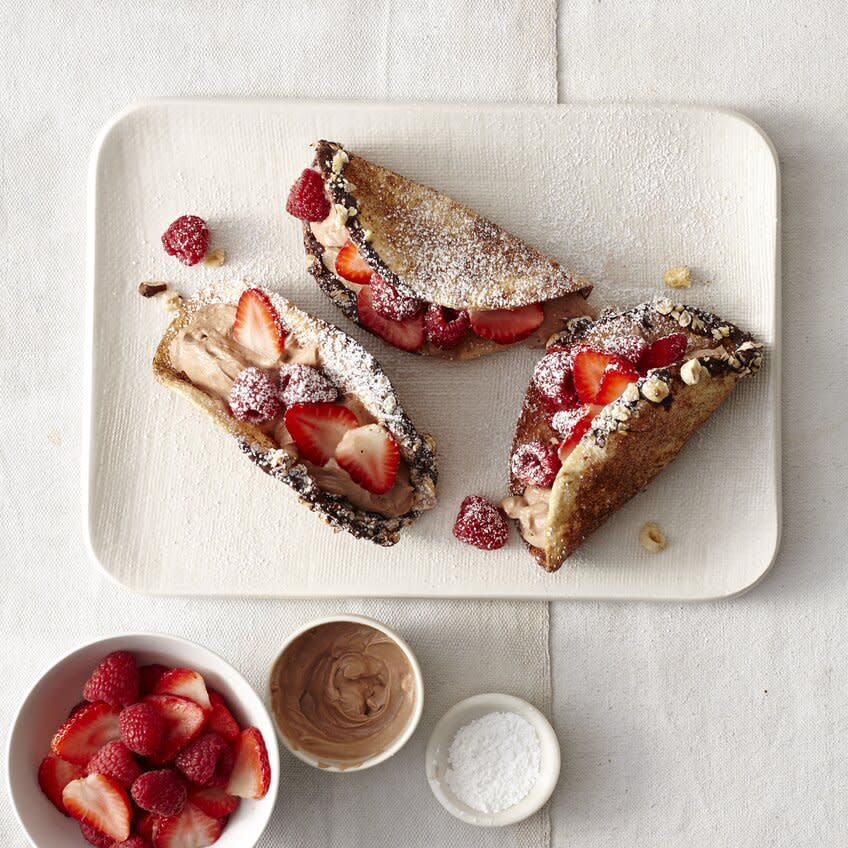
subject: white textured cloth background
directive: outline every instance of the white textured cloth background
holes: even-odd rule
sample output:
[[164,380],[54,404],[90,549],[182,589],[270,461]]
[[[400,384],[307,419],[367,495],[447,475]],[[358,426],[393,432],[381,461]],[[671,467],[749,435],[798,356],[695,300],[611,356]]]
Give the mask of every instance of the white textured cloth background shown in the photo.
[[[0,14],[0,231],[2,279],[0,394],[7,412],[0,416],[2,487],[0,599],[4,648],[0,657],[0,726],[5,729],[26,686],[58,653],[96,636],[122,630],[149,629],[176,633],[200,641],[232,661],[261,692],[281,639],[300,623],[338,610],[362,612],[384,621],[407,637],[421,661],[426,687],[424,718],[413,740],[391,761],[362,774],[334,775],[316,771],[283,752],[279,806],[260,846],[368,846],[511,845],[539,848],[549,844],[549,810],[516,827],[494,833],[463,824],[446,813],[431,794],[424,772],[424,747],[433,724],[456,701],[482,691],[504,691],[525,697],[549,714],[551,686],[548,646],[548,606],[544,603],[435,602],[306,602],[180,600],[138,597],[106,579],[90,563],[82,543],[79,488],[86,168],[95,133],[114,112],[133,101],[163,95],[230,95],[323,98],[554,102],[556,98],[555,0],[492,3],[480,0],[453,5],[372,0],[335,4],[245,2],[125,4],[6,4]],[[4,791],[0,803],[0,832],[6,845],[24,845]]]
[[[554,716],[564,751],[563,775],[552,805],[554,846],[827,846],[844,844],[848,813],[846,577],[845,338],[848,196],[848,27],[842,2],[597,3],[591,0],[564,0],[558,16],[560,99],[713,103],[746,111],[770,133],[782,157],[784,186],[785,540],[773,572],[749,596],[704,606],[554,603],[552,625]],[[338,4],[335,22],[315,20],[306,3],[290,9],[254,4],[161,4],[144,14],[111,3],[71,10],[36,2],[1,12],[0,78],[0,212],[2,435],[2,609],[0,721],[4,727],[23,685],[57,650],[94,634],[126,626],[162,628],[199,637],[243,667],[258,685],[269,643],[305,615],[304,606],[264,602],[210,603],[137,598],[104,581],[86,562],[78,526],[78,408],[85,159],[96,128],[116,109],[137,97],[192,93],[514,100],[554,97],[554,80],[532,61],[554,23],[549,12],[490,4],[403,4],[387,2],[368,5]],[[265,845],[421,845],[516,844],[515,831],[498,835],[466,828],[428,839],[409,809],[392,821],[329,817],[320,795],[321,775],[287,766],[279,814]],[[410,638],[421,653],[432,694],[462,684],[467,667],[441,664],[443,645],[458,644],[489,611],[521,613],[520,605],[449,605],[452,642],[414,613],[428,605],[405,606]],[[441,814],[422,781],[404,795],[434,827]],[[344,45],[345,61],[316,77],[317,59],[325,43]],[[23,846],[4,797],[0,804],[0,830],[7,845]],[[522,76],[501,75],[515,57],[528,60]],[[464,652],[471,665],[484,642],[477,636]],[[491,631],[499,648],[521,648]],[[347,794],[348,812],[365,809]]]

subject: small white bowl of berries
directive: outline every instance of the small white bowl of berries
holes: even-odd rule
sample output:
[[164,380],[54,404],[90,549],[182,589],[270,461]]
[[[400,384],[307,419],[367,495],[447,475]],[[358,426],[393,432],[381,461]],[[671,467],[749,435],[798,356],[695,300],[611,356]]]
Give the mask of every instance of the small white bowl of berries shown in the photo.
[[180,638],[162,634],[136,634],[102,639],[66,654],[38,679],[20,706],[9,733],[6,763],[10,799],[21,826],[34,848],[86,848],[89,844],[103,848],[247,848],[256,844],[272,815],[278,788],[279,752],[272,720],[260,697],[236,670],[212,651]]

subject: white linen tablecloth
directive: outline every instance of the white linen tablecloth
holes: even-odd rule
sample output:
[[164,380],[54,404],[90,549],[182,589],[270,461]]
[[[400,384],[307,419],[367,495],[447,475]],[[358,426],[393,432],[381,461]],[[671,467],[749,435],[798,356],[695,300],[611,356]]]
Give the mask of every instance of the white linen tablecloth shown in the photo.
[[[741,109],[771,134],[783,162],[785,539],[774,569],[761,586],[736,601],[694,605],[560,603],[552,604],[553,717],[565,754],[562,777],[551,806],[554,846],[833,846],[845,844],[848,815],[846,561],[845,371],[848,246],[848,77],[848,25],[841,0],[606,3],[570,0],[561,4],[557,25],[560,100],[708,103]],[[107,582],[87,561],[79,529],[78,463],[85,162],[95,131],[111,113],[133,99],[170,94],[536,100],[555,97],[553,16],[547,4],[349,2],[314,12],[315,4],[157,3],[139,7],[86,3],[65,7],[40,1],[2,9],[0,64],[0,219],[2,283],[2,480],[0,720],[4,728],[24,686],[59,650],[101,632],[144,627],[194,635],[245,669],[259,687],[269,642],[307,616],[306,607],[267,601],[210,602],[136,597]],[[421,827],[451,826],[415,769],[425,731],[377,783],[360,774],[350,785],[286,762],[279,814],[263,845],[421,845],[520,844],[514,830],[499,834],[457,827],[445,835]],[[461,697],[465,666],[445,665],[431,636],[446,626],[457,639],[476,631],[462,619],[509,612],[514,627],[527,626],[522,605],[445,604],[451,615],[427,624],[412,603],[400,611],[372,609],[408,634],[424,663],[431,689]],[[360,797],[372,803],[383,785],[397,791],[416,813],[389,818],[390,807],[375,806],[378,819],[334,817],[339,808],[354,816]],[[8,845],[24,846],[4,796],[0,804],[0,832]],[[524,695],[539,684],[538,667],[530,682],[512,676],[492,681]],[[326,70],[330,45],[344,45],[346,71]],[[321,792],[339,790],[341,807],[331,808]],[[509,645],[538,657],[542,645]],[[482,647],[478,628],[467,654]],[[401,771],[418,782],[396,786]]]
[[[4,527],[0,597],[5,648],[0,659],[0,714],[6,728],[23,691],[42,667],[77,643],[114,631],[159,630],[193,638],[226,656],[261,692],[282,638],[302,622],[339,610],[360,612],[386,622],[408,639],[421,661],[425,679],[425,711],[417,733],[403,751],[387,763],[360,774],[336,775],[315,771],[283,751],[279,804],[260,846],[358,846],[513,845],[538,848],[549,844],[549,809],[514,828],[493,832],[462,824],[442,809],[431,793],[424,772],[424,747],[435,722],[454,702],[482,691],[510,691],[550,713],[549,618],[546,603],[430,602],[426,601],[298,602],[141,598],[107,580],[89,561],[81,538],[79,485],[86,165],[95,134],[111,114],[131,101],[162,95],[225,95],[321,98],[556,102],[555,0],[490,3],[480,0],[453,6],[372,1],[342,4],[286,3],[271,7],[262,2],[141,4],[84,3],[63,9],[42,1],[2,11],[6,40],[0,55],[2,186],[0,229],[4,251],[2,390],[8,413],[0,418]],[[24,844],[3,791],[0,830],[9,844]]]

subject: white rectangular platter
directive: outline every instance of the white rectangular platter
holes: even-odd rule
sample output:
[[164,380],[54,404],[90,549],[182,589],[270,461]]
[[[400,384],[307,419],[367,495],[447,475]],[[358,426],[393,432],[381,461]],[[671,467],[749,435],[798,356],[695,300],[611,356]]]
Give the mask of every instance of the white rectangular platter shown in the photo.
[[[161,101],[134,107],[110,122],[95,147],[90,180],[87,426],[84,477],[85,522],[92,554],[109,575],[135,590],[152,593],[299,597],[354,596],[661,599],[691,600],[733,596],[751,586],[766,572],[777,550],[780,530],[778,168],[771,144],[754,125],[734,113],[694,108],[622,106],[488,107],[268,101]],[[536,567],[517,537],[501,551],[484,553],[455,541],[450,531],[460,500],[470,492],[501,498],[514,423],[538,353],[516,348],[468,364],[433,361],[398,351],[354,326],[323,296],[307,273],[298,223],[283,211],[289,185],[311,158],[310,141],[325,137],[460,199],[595,281],[594,304],[627,306],[661,295],[665,268],[688,263],[696,280],[685,301],[712,310],[754,332],[767,346],[766,366],[755,379],[745,381],[654,483],[619,512],[553,576]],[[440,456],[439,506],[406,531],[398,545],[387,549],[332,532],[286,488],[257,470],[203,414],[153,381],[149,363],[168,319],[157,301],[137,296],[140,280],[166,280],[188,294],[220,278],[236,278],[278,289],[302,307],[350,332],[380,358],[418,429],[436,435]],[[184,267],[161,250],[160,235],[171,220],[184,213],[199,214],[211,224],[212,245],[228,252],[223,268]],[[657,521],[669,536],[667,550],[649,555],[638,544],[638,529],[647,520]]]

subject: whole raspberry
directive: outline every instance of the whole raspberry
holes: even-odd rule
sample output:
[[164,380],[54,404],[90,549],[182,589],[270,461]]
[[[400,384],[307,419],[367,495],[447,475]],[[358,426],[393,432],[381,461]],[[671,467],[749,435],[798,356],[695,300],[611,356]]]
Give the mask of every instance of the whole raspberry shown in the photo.
[[547,488],[553,484],[561,465],[556,445],[536,441],[523,444],[517,448],[511,459],[511,469],[514,476],[525,485],[533,485]]
[[97,773],[106,775],[113,778],[125,788],[129,789],[142,770],[125,744],[119,741],[106,743],[89,761],[86,768],[88,774]]
[[136,804],[144,810],[163,816],[173,816],[180,813],[185,803],[187,794],[185,785],[178,775],[171,769],[163,769],[142,773],[131,786],[131,795]]
[[552,429],[564,438],[569,438],[586,414],[586,409],[583,407],[578,407],[574,409],[556,411],[553,416],[551,422]]
[[90,702],[103,701],[114,706],[121,706],[133,703],[139,698],[139,673],[134,657],[127,651],[116,651],[106,656],[91,675],[83,688],[83,697]]
[[226,788],[233,770],[235,762],[235,755],[232,747],[228,745],[221,753],[218,759],[213,777],[209,785],[213,787],[217,787],[222,789]]
[[152,694],[156,685],[161,677],[168,669],[168,667],[160,664],[151,664],[139,667],[140,687],[140,696],[143,697],[148,694]]
[[162,243],[167,254],[175,257],[188,266],[194,265],[203,259],[207,252],[209,241],[209,232],[205,221],[196,215],[184,215],[173,221],[162,236]]
[[224,751],[230,749],[225,740],[216,733],[206,733],[187,745],[176,757],[174,764],[184,775],[194,783],[203,786],[208,785],[213,779],[219,759]]
[[141,702],[125,707],[119,715],[119,730],[121,739],[129,750],[141,756],[150,756],[158,749],[164,730],[164,722],[160,713],[149,704]]
[[83,837],[88,843],[96,848],[110,848],[113,844],[114,840],[110,837],[102,833],[95,828],[83,822],[80,822],[80,830]]
[[250,367],[240,371],[233,384],[229,397],[229,405],[235,417],[240,420],[255,424],[270,420],[280,413],[281,407],[276,385],[267,373],[255,367]]
[[453,528],[453,533],[456,538],[473,546],[485,550],[493,550],[503,547],[508,540],[509,528],[505,515],[491,502],[480,496],[468,496],[463,500]]
[[424,309],[424,302],[417,298],[401,294],[394,286],[376,273],[371,276],[370,286],[372,305],[374,310],[381,316],[390,320],[398,321],[418,315]]
[[564,351],[556,351],[549,353],[538,362],[534,370],[533,381],[536,387],[545,398],[557,405],[566,408],[571,408],[579,404],[573,381],[573,350]]
[[329,215],[330,209],[330,203],[324,192],[324,182],[322,176],[317,172],[311,169],[305,169],[291,188],[286,205],[287,212],[297,218],[307,221],[321,221]]
[[436,347],[445,350],[452,349],[458,346],[465,336],[470,325],[470,319],[467,311],[458,311],[435,304],[430,304],[425,314],[424,321],[425,330],[428,341]]
[[139,834],[132,834],[127,840],[120,842],[115,842],[111,844],[110,848],[150,848],[150,843],[146,841]]
[[290,406],[296,403],[306,403],[329,402],[335,401],[338,396],[338,389],[318,370],[307,365],[294,363],[283,365],[280,370],[280,398],[285,406]]

